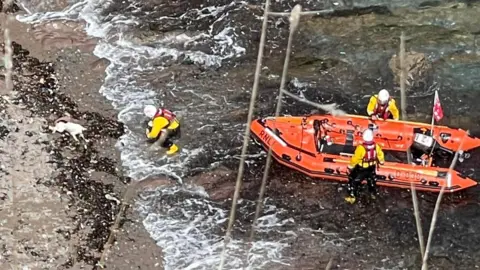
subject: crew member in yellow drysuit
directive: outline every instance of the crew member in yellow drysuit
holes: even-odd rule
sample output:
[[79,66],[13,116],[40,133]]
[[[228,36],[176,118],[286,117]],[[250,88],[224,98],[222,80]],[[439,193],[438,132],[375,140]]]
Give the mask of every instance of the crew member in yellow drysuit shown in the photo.
[[370,99],[369,103],[367,106],[367,114],[374,120],[381,119],[385,120],[388,119],[399,120],[399,111],[397,107],[394,99],[390,97],[389,93],[385,88],[379,91],[378,95],[373,95]]
[[158,109],[152,105],[147,105],[144,109],[144,115],[151,119],[146,130],[146,135],[148,139],[152,142],[156,142],[161,136],[163,132],[167,132],[166,136],[163,142],[161,142],[161,146],[168,149],[167,154],[175,154],[178,150],[178,146],[171,141],[176,137],[180,137],[180,124],[176,117],[174,113],[168,110],[164,109]]
[[363,132],[363,143],[357,146],[349,164],[347,168],[349,172],[348,181],[348,196],[344,199],[348,202],[353,204],[355,202],[358,195],[358,189],[360,184],[363,180],[367,180],[368,189],[373,199],[377,196],[376,181],[376,167],[377,163],[382,164],[384,163],[384,154],[380,146],[374,142],[373,130],[368,129]]

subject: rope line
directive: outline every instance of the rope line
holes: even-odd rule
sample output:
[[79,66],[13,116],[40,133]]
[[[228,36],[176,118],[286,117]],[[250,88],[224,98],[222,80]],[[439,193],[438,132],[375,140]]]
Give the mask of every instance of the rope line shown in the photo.
[[253,86],[247,119],[247,124],[245,128],[244,138],[243,145],[241,153],[241,159],[239,164],[237,178],[236,183],[228,225],[224,239],[224,243],[223,248],[221,255],[220,261],[219,270],[223,269],[225,258],[226,248],[230,240],[232,227],[234,222],[237,202],[239,196],[240,184],[241,186],[244,170],[244,165],[246,156],[246,152],[249,140],[250,134],[250,124],[252,119],[258,88],[261,70],[264,49],[266,36],[266,32],[268,19],[268,12],[270,5],[270,0],[266,0],[260,41]]
[[[402,32],[400,38],[400,49],[399,56],[401,73],[400,76],[401,103],[401,115],[403,120],[407,120],[407,116],[406,109],[407,105],[406,94],[406,79],[405,54],[405,40],[406,40],[404,32]],[[423,229],[421,224],[421,220],[419,210],[417,194],[415,185],[411,181],[410,186],[411,194],[414,211],[414,215],[415,219],[417,232],[419,243],[421,256],[424,257],[424,242]],[[410,146],[407,150],[407,160],[408,164],[412,164]]]
[[[298,3],[292,10],[290,18],[290,29],[289,36],[286,53],[280,86],[279,94],[276,106],[275,117],[279,116],[281,111],[283,94],[286,82],[286,78],[288,73],[288,65],[289,65],[293,36],[298,25],[300,18],[301,7]],[[253,241],[254,234],[257,224],[257,220],[263,207],[263,198],[265,190],[266,183],[268,176],[271,164],[272,158],[272,150],[273,149],[269,148],[267,155],[266,163],[262,179],[259,195],[257,201],[256,209],[254,218],[252,223],[252,227],[249,239],[249,243]]]
[[[416,221],[416,225],[422,259],[422,270],[427,270],[428,266],[427,262],[432,238],[437,218],[438,213],[445,189],[445,185],[443,185],[437,198],[429,230],[426,246],[424,250],[424,243],[423,230],[421,224],[418,203],[418,199],[416,195],[416,188],[411,181],[411,192],[414,209],[414,214]],[[401,97],[402,117],[403,120],[407,120],[406,107],[405,81],[406,77],[405,56],[405,36],[403,31],[400,37],[400,55],[399,53],[401,71],[400,80]],[[468,129],[466,133],[463,137],[458,150],[457,150],[451,163],[446,177],[451,177],[451,173],[458,159],[459,152],[463,146],[465,136],[469,134]],[[408,148],[407,153],[408,163],[411,164],[411,159],[410,148]]]
[[[239,195],[239,191],[242,181],[244,170],[244,166],[246,155],[246,151],[250,138],[250,126],[257,94],[261,70],[263,55],[265,44],[266,34],[270,4],[270,0],[266,0],[263,18],[262,29],[257,60],[254,80],[247,119],[247,123],[245,131],[240,163],[239,165],[234,194],[232,201],[232,206],[230,212],[229,220],[224,239],[224,243],[220,261],[219,270],[222,270],[225,262],[225,255],[227,246],[230,240],[232,227],[235,219],[236,207]],[[335,115],[346,114],[345,112],[336,108],[336,103],[330,104],[319,104],[299,97],[283,89],[285,84],[287,70],[284,69],[284,76],[282,76],[282,81],[279,93],[280,93],[277,107],[278,115],[281,109],[282,93],[296,100],[325,111]],[[301,6],[297,5],[289,15],[296,15],[291,17],[291,31],[290,38],[294,31],[298,25],[301,13]],[[265,180],[262,179],[263,192],[261,188],[260,193],[263,198],[263,196],[267,176],[265,176]],[[253,229],[261,208],[257,203],[256,216],[254,222]],[[288,60],[287,58],[284,64],[288,66],[289,58],[289,53],[287,53]],[[268,175],[268,167],[267,165],[264,174]],[[263,200],[259,197],[260,203],[263,204]],[[269,163],[267,158],[268,165],[269,164],[271,163],[271,157]],[[252,230],[251,237],[252,238],[254,234]]]
[[[422,256],[422,270],[427,270],[428,268],[428,263],[427,265],[429,250],[430,250],[431,242],[437,219],[438,212],[440,208],[441,201],[444,193],[445,187],[445,185],[443,185],[440,191],[440,193],[437,199],[432,217],[432,221],[431,222],[427,240],[427,243],[424,256]],[[455,154],[451,164],[450,165],[449,170],[447,174],[447,179],[452,176],[451,175],[452,171],[456,164],[458,159],[459,154],[463,146],[464,140],[465,142],[464,138],[468,135],[469,135],[469,131],[468,129],[466,133],[463,137],[459,147]]]
[[[2,26],[4,31],[4,57],[3,57],[5,69],[5,89],[3,89],[2,94],[6,95],[11,93],[13,90],[13,55],[12,42],[11,38],[10,33],[9,23],[15,19],[12,14],[8,14],[5,19]],[[15,196],[15,181],[12,176],[10,184],[9,196],[11,200],[11,210],[13,222],[12,221],[13,225],[11,234],[13,239],[12,244],[12,251],[13,263],[11,266],[13,270],[21,267],[18,261],[18,257],[16,235],[16,229],[18,222],[16,205]],[[3,4],[3,13],[7,14],[7,10],[13,6],[13,0],[6,0]],[[17,115],[13,110],[13,116]]]

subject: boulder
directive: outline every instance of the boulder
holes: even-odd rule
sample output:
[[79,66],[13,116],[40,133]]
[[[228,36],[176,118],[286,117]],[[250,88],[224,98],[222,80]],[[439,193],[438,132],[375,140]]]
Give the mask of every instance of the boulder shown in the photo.
[[[406,82],[406,86],[414,86],[421,82],[424,82],[428,73],[431,69],[432,65],[424,53],[414,52],[416,51],[411,51],[405,53]],[[396,54],[392,56],[389,62],[389,66],[394,76],[395,83],[399,85],[401,76],[400,57]]]

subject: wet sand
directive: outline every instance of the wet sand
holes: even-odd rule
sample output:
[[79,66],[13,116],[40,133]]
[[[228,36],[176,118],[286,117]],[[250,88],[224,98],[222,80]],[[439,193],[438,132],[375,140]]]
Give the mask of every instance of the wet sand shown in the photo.
[[[131,180],[123,175],[119,162],[119,155],[114,145],[123,132],[123,125],[116,121],[116,112],[99,92],[108,63],[92,55],[93,43],[90,39],[75,44],[65,31],[46,43],[39,26],[36,31],[28,25],[13,21],[9,25],[14,48],[14,91],[6,94],[11,103],[5,102],[1,130],[9,133],[0,140],[4,152],[0,161],[4,180],[1,185],[3,221],[0,229],[4,232],[1,241],[4,247],[0,253],[1,268],[28,266],[34,269],[94,269],[106,242],[112,225],[120,208],[119,202]],[[127,208],[126,217],[122,222],[115,243],[107,257],[106,266],[111,269],[163,269],[162,252],[144,229],[140,219],[131,209]],[[66,111],[87,128],[85,135],[90,141],[86,150],[68,135],[52,134],[47,125],[53,126],[53,121],[62,116]],[[5,17],[2,13],[2,33],[5,25]],[[14,194],[12,204],[10,193]]]

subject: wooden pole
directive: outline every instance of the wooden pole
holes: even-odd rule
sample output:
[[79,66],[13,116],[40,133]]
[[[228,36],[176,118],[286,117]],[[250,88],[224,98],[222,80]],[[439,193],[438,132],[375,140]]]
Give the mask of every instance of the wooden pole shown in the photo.
[[[293,36],[298,25],[300,18],[301,7],[298,3],[292,10],[290,18],[290,30],[286,53],[283,69],[281,80],[279,93],[274,117],[278,117],[280,113],[282,105],[283,94],[282,90],[284,90],[286,82],[286,78],[288,73],[288,67],[290,59],[291,49],[293,40]],[[273,149],[269,148],[267,155],[266,163],[262,179],[259,195],[257,202],[255,214],[249,239],[249,242],[253,241],[254,234],[256,227],[256,223],[263,205],[263,196],[265,191],[266,183],[268,176],[271,163],[272,155],[272,150]]]
[[[406,106],[406,95],[405,82],[407,75],[406,76],[405,57],[405,36],[403,31],[400,37],[400,49],[399,56],[401,73],[400,76],[401,102],[401,120],[407,120]],[[423,230],[420,217],[418,204],[418,200],[415,185],[411,181],[411,193],[414,210],[414,214],[416,223],[417,233],[419,240],[420,250],[422,258],[424,257],[424,243]],[[410,146],[407,150],[407,158],[408,164],[412,164]]]
[[224,265],[226,249],[231,237],[231,232],[235,218],[237,202],[238,200],[240,188],[242,181],[244,170],[245,157],[250,135],[250,125],[253,115],[254,107],[258,90],[264,50],[266,37],[270,0],[266,0],[260,40],[255,73],[250,102],[246,125],[243,144],[236,182],[228,224],[224,240],[223,248],[220,259],[219,270],[222,270]]
[[[5,53],[3,59],[3,63],[6,70],[4,75],[5,77],[5,88],[1,90],[0,94],[5,95],[10,94],[13,90],[13,55],[12,40],[10,34],[10,30],[9,26],[10,22],[14,20],[13,14],[7,14],[2,26],[4,33],[4,49]],[[12,269],[22,269],[18,261],[18,257],[16,235],[16,228],[18,223],[18,219],[19,213],[17,213],[15,195],[15,180],[12,178],[10,185],[8,197],[9,197],[11,201],[11,205],[12,221],[13,225],[11,234],[13,239],[12,244],[12,251],[13,263],[10,265]],[[3,8],[2,12],[6,14],[8,9],[12,7],[13,0],[6,0],[3,4]],[[12,113],[15,115],[15,112]]]
[[[434,230],[437,219],[438,212],[440,208],[440,204],[444,193],[445,188],[444,184],[441,189],[440,193],[437,199],[432,217],[432,221],[431,221],[429,233],[428,235],[426,248],[424,256],[422,256],[422,266],[421,270],[427,270],[428,266],[427,262],[428,260],[428,256],[430,248]],[[447,182],[450,183],[451,179],[450,181],[452,171],[455,166],[458,159],[459,154],[463,146],[464,141],[463,137],[461,143],[455,154],[451,164],[450,165],[449,170],[447,174]],[[469,135],[469,131],[468,129],[465,135],[465,136]]]
[[129,184],[127,188],[121,201],[121,205],[116,217],[115,221],[110,230],[110,233],[107,241],[104,245],[101,257],[97,265],[101,268],[105,268],[105,261],[107,257],[108,253],[113,245],[113,242],[115,238],[119,228],[120,222],[125,212],[129,205],[130,200],[132,199],[135,193],[136,189],[139,185],[140,181],[133,184]]

